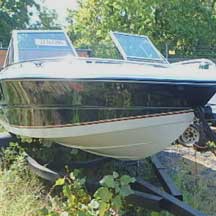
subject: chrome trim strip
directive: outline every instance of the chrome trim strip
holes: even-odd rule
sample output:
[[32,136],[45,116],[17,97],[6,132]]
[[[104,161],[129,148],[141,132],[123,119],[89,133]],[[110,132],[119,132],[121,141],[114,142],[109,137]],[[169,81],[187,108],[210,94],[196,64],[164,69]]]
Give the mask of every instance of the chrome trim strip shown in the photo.
[[67,82],[71,81],[78,82],[110,82],[133,83],[137,83],[156,84],[161,84],[180,85],[188,85],[197,86],[216,87],[216,81],[208,80],[181,80],[173,79],[147,78],[141,78],[141,79],[133,77],[108,77],[88,78],[72,78],[46,77],[34,77],[36,78],[30,77],[15,77],[13,78],[1,78],[1,81],[63,81]]

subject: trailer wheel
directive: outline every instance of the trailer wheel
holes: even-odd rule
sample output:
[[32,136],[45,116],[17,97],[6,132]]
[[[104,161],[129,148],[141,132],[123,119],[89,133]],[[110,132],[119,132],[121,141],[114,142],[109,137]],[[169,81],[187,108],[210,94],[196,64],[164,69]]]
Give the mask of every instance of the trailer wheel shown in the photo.
[[192,146],[196,143],[199,143],[199,141],[201,137],[200,131],[198,126],[196,125],[190,125],[179,138],[178,141],[179,144],[182,144],[186,146]]

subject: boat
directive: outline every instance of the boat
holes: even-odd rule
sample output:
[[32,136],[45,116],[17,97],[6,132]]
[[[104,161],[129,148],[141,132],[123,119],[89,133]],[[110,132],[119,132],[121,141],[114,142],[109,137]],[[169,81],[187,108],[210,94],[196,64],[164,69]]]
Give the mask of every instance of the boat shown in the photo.
[[111,32],[111,37],[122,59],[107,59],[79,57],[72,43],[64,31],[49,30],[45,31],[19,30],[21,31],[13,31],[4,67],[0,73],[0,82],[1,110],[0,121],[6,130],[13,134],[17,135],[44,139],[67,146],[80,149],[98,155],[120,159],[138,160],[154,154],[164,149],[179,137],[194,120],[194,109],[206,104],[216,91],[216,80],[215,65],[207,60],[190,61],[174,64],[170,64],[156,48],[147,36],[130,34],[118,32]]

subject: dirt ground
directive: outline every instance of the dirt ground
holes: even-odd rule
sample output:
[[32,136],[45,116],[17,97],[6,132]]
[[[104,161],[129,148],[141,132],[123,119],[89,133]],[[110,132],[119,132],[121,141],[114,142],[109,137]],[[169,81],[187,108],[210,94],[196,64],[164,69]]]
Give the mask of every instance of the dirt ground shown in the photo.
[[174,145],[157,154],[162,164],[166,167],[168,172],[182,192],[184,197],[184,200],[195,208],[210,216],[216,216],[216,157],[211,151],[205,152],[198,152],[192,148],[188,148],[180,145]]

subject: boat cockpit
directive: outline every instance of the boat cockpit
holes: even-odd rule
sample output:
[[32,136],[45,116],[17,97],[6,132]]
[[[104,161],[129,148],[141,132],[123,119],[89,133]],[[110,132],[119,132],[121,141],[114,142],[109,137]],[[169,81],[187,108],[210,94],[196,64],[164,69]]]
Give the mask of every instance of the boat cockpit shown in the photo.
[[[76,50],[65,32],[61,30],[15,30],[12,34],[12,38],[10,42],[6,59],[4,66],[10,65],[16,63],[28,61],[32,61],[46,59],[60,59],[64,58],[68,56],[73,57],[78,57]],[[110,32],[111,38],[122,58],[122,60],[116,59],[107,59],[89,58],[87,59],[96,63],[123,63],[127,62],[140,64],[145,63],[168,64],[168,62],[163,56],[156,48],[147,36],[141,35],[143,36],[117,32]]]
[[[55,61],[58,59],[63,59],[67,58],[71,59],[78,58],[78,55],[71,41],[65,32],[61,30],[15,30],[12,34],[12,38],[9,46],[7,56],[4,65],[4,67],[15,63],[19,63],[27,61],[45,61],[53,59]],[[79,60],[83,60],[87,63],[105,64],[122,64],[126,63],[135,64],[149,64],[155,67],[169,67],[170,65],[181,66],[189,65],[190,66],[200,67],[202,69],[208,69],[211,67],[215,67],[215,65],[212,61],[205,59],[200,59],[196,60],[179,62],[174,64],[169,64],[168,60],[164,57],[154,45],[148,37],[144,35],[138,35],[119,32],[110,32],[111,37],[114,44],[122,59],[90,58],[86,58],[80,57]]]

